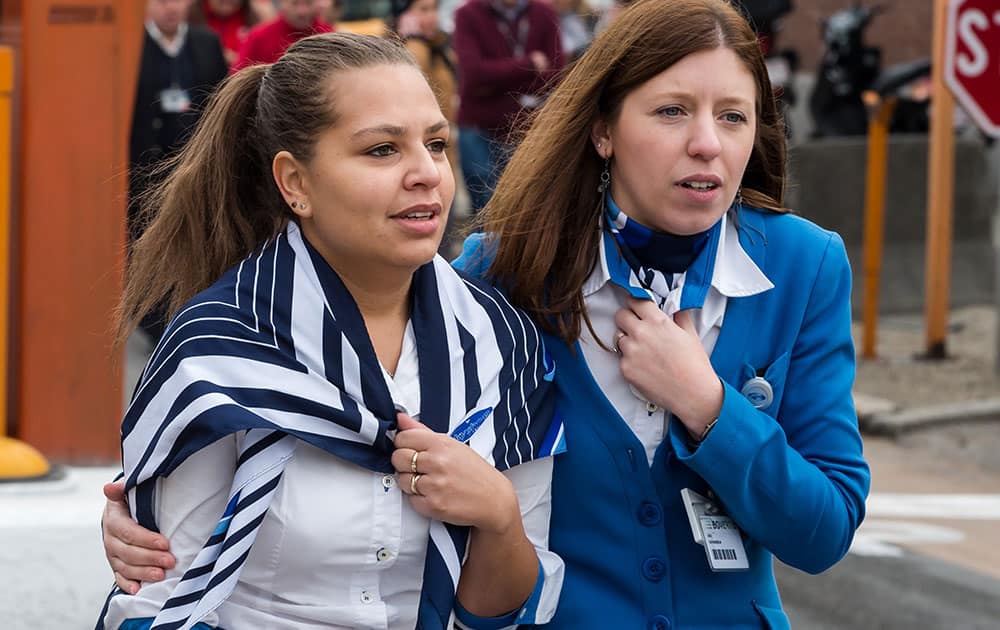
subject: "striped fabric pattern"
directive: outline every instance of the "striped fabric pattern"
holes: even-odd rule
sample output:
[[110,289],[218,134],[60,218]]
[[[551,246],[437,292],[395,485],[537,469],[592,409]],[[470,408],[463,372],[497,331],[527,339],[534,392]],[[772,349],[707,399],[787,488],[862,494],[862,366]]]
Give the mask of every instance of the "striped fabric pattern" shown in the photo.
[[[123,464],[131,508],[139,523],[154,530],[154,480],[169,474],[191,454],[228,434],[246,431],[226,509],[216,528],[151,625],[156,630],[188,629],[224,602],[234,588],[284,470],[300,439],[372,471],[391,472],[396,410],[358,307],[335,273],[291,222],[285,232],[233,269],[186,306],[171,323],[148,364],[122,424]],[[415,272],[411,316],[420,368],[421,422],[465,442],[499,470],[564,450],[561,427],[550,392],[554,369],[536,327],[493,287],[455,271],[439,256]],[[468,528],[432,523],[417,627],[427,630],[453,626],[453,598],[468,540]]]

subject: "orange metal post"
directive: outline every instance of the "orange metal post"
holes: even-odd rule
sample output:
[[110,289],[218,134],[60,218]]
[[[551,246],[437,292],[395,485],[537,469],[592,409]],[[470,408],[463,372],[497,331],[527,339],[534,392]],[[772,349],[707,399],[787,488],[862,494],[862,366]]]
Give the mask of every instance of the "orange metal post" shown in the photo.
[[884,241],[884,209],[888,154],[889,124],[896,101],[893,97],[883,100],[875,93],[866,93],[865,97],[869,112],[869,123],[865,207],[863,323],[863,358],[871,359],[876,357],[877,328],[879,305],[879,293]]
[[927,227],[925,301],[926,335],[926,358],[937,359],[946,357],[946,334],[948,310],[952,235],[954,159],[954,136],[953,123],[954,97],[944,84],[943,71],[948,0],[936,0],[933,31],[932,106],[929,142]]
[[7,435],[8,393],[6,385],[9,381],[8,376],[9,325],[10,289],[10,242],[11,162],[14,73],[14,50],[8,46],[0,46],[0,436]]
[[[12,163],[11,159],[14,76],[14,49],[9,46],[0,46],[0,384],[6,385],[9,381],[8,374],[10,279],[11,175]],[[10,429],[8,425],[8,392],[6,386],[0,386],[0,480],[22,480],[43,478],[52,468],[38,451],[29,445],[9,437]]]
[[119,456],[118,437],[122,397],[121,359],[112,355],[111,314],[120,294],[125,233],[125,207],[128,137],[142,33],[143,3],[132,0],[21,0],[20,113],[18,245],[16,311],[16,408],[19,437],[39,447],[48,457],[70,462],[112,461]]

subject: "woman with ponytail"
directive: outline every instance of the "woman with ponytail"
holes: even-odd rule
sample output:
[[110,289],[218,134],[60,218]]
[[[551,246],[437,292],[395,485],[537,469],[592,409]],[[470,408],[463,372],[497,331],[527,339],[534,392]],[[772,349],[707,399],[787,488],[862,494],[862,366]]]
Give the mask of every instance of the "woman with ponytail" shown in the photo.
[[553,369],[534,325],[485,282],[459,275],[436,254],[455,187],[445,154],[450,130],[429,87],[401,42],[349,34],[326,34],[300,40],[275,64],[252,66],[232,76],[214,96],[189,144],[165,170],[167,179],[143,198],[151,223],[131,253],[118,334],[122,340],[150,309],[164,303],[173,317],[143,374],[122,424],[124,485],[133,519],[161,536],[175,558],[162,581],[137,585],[121,574],[100,618],[106,628],[451,628],[457,618],[468,627],[495,628],[550,619],[561,585],[562,562],[547,549],[551,455],[562,450],[561,427],[549,395]]

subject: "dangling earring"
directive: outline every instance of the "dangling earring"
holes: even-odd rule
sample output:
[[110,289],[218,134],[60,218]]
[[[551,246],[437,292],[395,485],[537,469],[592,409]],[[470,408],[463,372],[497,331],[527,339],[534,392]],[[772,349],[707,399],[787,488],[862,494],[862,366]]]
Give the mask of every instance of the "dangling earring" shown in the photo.
[[610,162],[610,157],[606,157],[604,163],[603,169],[600,175],[600,182],[597,188],[598,192],[603,193],[606,191],[610,183],[610,172],[609,168]]
[[733,204],[733,209],[738,210],[742,206],[743,202],[741,188],[738,188]]

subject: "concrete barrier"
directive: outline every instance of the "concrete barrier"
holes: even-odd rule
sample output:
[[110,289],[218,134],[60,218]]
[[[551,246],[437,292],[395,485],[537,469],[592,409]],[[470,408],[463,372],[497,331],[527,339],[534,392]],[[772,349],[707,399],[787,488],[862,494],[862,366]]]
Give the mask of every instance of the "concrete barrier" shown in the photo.
[[[790,177],[786,204],[798,213],[824,227],[839,232],[846,244],[854,272],[854,316],[860,316],[863,276],[862,262],[865,180],[866,138],[859,137],[807,141],[791,148],[789,160]],[[924,309],[924,257],[926,224],[927,136],[897,135],[890,139],[885,221],[885,245],[880,294],[880,312],[914,312]],[[952,264],[950,293],[952,306],[994,303],[994,252],[991,238],[993,217],[998,211],[998,161],[978,138],[960,139],[955,144],[955,180]]]

